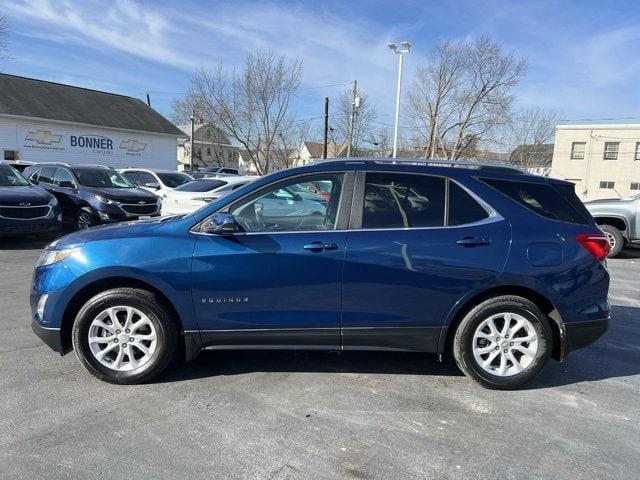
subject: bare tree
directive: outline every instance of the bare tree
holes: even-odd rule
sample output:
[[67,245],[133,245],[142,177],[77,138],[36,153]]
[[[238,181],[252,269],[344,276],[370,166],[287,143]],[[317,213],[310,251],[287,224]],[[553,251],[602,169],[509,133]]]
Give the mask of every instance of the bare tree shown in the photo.
[[[358,148],[364,141],[368,141],[374,132],[373,124],[377,116],[377,112],[370,102],[366,93],[360,91],[356,93],[359,98],[359,102],[355,111],[354,125],[352,137],[352,151],[354,155],[358,155]],[[334,142],[342,142],[346,144],[348,142],[351,119],[351,114],[353,98],[351,88],[342,92],[335,103],[337,105],[332,122],[334,128],[333,137]]]
[[425,142],[425,156],[443,156],[450,159],[457,159],[474,151],[480,142],[491,130],[507,123],[513,99],[511,92],[526,71],[526,61],[515,57],[513,53],[505,54],[499,44],[486,37],[481,37],[475,41],[445,42],[437,46],[428,57],[428,63],[419,69],[418,75],[410,91],[408,109],[410,122],[422,129]]
[[[277,166],[274,161],[281,137],[294,118],[290,110],[290,103],[299,86],[302,76],[302,62],[297,59],[288,62],[285,56],[276,55],[272,52],[256,51],[247,55],[241,72],[227,71],[220,63],[212,73],[202,68],[196,72],[192,78],[186,101],[192,105],[205,120],[219,127],[241,144],[245,154],[253,164],[259,174],[265,174]],[[177,115],[184,111],[184,105],[178,104]]]
[[8,27],[8,23],[7,18],[3,16],[4,17],[0,17],[0,59],[7,58],[8,56],[8,51],[7,38],[9,30]]
[[455,102],[458,98],[467,65],[465,53],[465,44],[447,41],[436,46],[428,55],[427,64],[418,67],[416,78],[408,96],[409,107],[408,111],[409,121],[423,136],[426,141],[425,152],[426,157],[435,157],[438,150],[438,127],[449,123],[452,116],[455,111]]
[[547,155],[549,149],[549,145],[555,134],[555,128],[559,121],[559,113],[552,111],[545,111],[537,107],[523,110],[512,116],[511,120],[507,128],[506,137],[511,153],[509,160],[515,165],[523,167],[550,167],[551,155]]

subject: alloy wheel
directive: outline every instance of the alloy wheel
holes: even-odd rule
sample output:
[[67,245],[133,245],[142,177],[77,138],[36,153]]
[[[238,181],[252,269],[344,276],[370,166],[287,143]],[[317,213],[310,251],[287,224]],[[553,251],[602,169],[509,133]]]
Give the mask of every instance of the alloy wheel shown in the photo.
[[92,225],[92,221],[90,215],[86,212],[81,212],[78,218],[78,222],[77,223],[78,229],[87,229],[91,227]]
[[122,372],[134,370],[143,366],[152,358],[157,348],[157,333],[155,327],[147,315],[134,307],[126,306],[117,306],[107,308],[98,314],[91,323],[88,332],[88,340],[91,353],[98,362],[110,369]]
[[534,361],[538,353],[539,345],[538,335],[532,322],[520,314],[509,312],[505,312],[492,315],[480,323],[474,334],[472,347],[473,355],[478,365],[485,371],[493,375],[504,377],[516,375],[526,370]]
[[610,244],[610,250],[614,250],[614,249],[616,245],[616,239],[614,235],[613,235],[609,232],[606,231],[604,232]]

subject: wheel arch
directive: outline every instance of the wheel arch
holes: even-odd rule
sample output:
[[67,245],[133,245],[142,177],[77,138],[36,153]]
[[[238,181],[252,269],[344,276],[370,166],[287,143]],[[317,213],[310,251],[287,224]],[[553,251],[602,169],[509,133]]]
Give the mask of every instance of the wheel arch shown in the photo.
[[179,330],[182,336],[184,333],[183,322],[177,309],[170,299],[161,291],[156,287],[151,284],[139,279],[129,277],[117,276],[98,279],[89,283],[76,292],[67,304],[63,313],[60,332],[62,347],[62,353],[68,353],[72,348],[72,327],[75,320],[76,316],[84,304],[91,298],[101,292],[114,288],[136,288],[148,291],[156,295],[162,304],[168,309],[178,324]]
[[609,225],[618,229],[622,234],[626,238],[628,234],[629,230],[627,219],[625,217],[612,215],[594,215],[594,219],[598,225]]
[[490,298],[506,295],[515,295],[529,300],[538,306],[547,317],[553,333],[553,343],[552,358],[562,361],[565,355],[564,346],[565,328],[560,314],[552,302],[545,296],[531,288],[513,285],[504,285],[490,288],[476,293],[456,306],[450,315],[447,324],[443,326],[439,341],[438,352],[439,356],[452,351],[453,339],[458,326],[466,314],[477,305]]

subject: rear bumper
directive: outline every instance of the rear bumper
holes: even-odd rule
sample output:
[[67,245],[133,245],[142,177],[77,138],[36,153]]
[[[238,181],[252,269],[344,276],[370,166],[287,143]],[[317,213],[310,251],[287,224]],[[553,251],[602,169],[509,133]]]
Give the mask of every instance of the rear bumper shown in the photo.
[[601,319],[568,323],[564,325],[564,340],[563,357],[565,358],[572,351],[586,347],[592,344],[608,330],[610,321],[609,317]]
[[57,352],[62,353],[62,344],[61,333],[60,328],[48,328],[44,327],[37,323],[38,322],[33,321],[31,325],[34,332],[41,340],[53,350]]

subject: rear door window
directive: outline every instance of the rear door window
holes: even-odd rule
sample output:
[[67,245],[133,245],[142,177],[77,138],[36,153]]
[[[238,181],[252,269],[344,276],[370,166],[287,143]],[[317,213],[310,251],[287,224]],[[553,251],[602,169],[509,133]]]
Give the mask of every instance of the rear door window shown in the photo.
[[587,224],[591,223],[589,219],[584,217],[584,214],[580,212],[557,190],[549,184],[488,178],[483,178],[482,181],[498,190],[505,195],[531,211],[549,219],[572,223],[583,224]]
[[422,175],[368,172],[366,176],[365,187],[365,194],[362,219],[362,229],[390,228],[440,227],[445,225],[445,179],[441,177]]
[[473,197],[457,184],[450,180],[449,185],[449,203],[448,220],[447,225],[455,226],[473,223],[483,220],[489,217],[488,213]]

